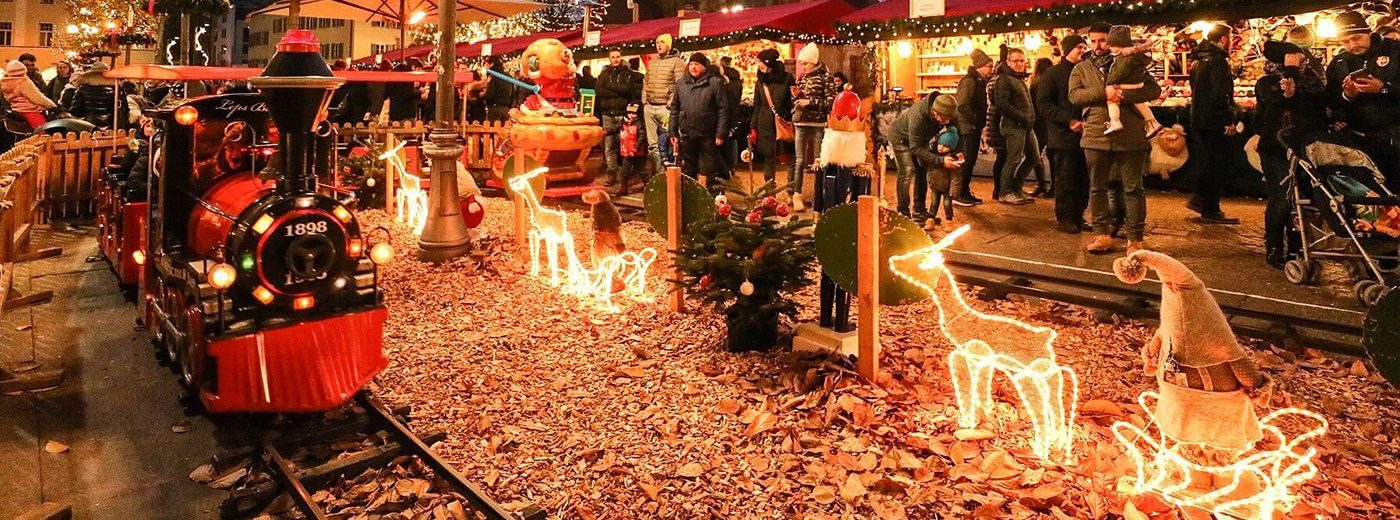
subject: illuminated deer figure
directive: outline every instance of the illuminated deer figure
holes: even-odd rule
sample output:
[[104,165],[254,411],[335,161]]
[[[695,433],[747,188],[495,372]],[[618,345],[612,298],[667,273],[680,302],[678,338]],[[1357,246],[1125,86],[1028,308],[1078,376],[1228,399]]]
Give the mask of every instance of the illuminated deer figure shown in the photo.
[[1056,335],[1055,330],[1035,326],[1002,316],[984,314],[967,305],[953,276],[946,267],[942,252],[970,228],[963,225],[932,246],[889,258],[889,268],[897,275],[931,294],[939,312],[939,324],[944,335],[955,347],[948,361],[959,410],[958,424],[965,429],[977,426],[992,407],[991,384],[996,373],[1004,373],[1012,383],[1021,399],[1021,406],[1032,421],[1034,433],[1032,447],[1037,456],[1055,462],[1069,462],[1073,444],[1073,427],[1078,397],[1077,378],[1071,369],[1057,364],[1053,347]]
[[646,273],[657,257],[657,251],[649,247],[637,252],[627,251],[604,259],[593,269],[585,268],[577,257],[573,237],[567,227],[567,214],[561,211],[542,207],[529,181],[547,171],[547,168],[538,168],[511,178],[508,183],[510,188],[526,205],[531,225],[529,236],[532,276],[540,276],[540,254],[542,249],[546,254],[551,285],[561,285],[566,292],[590,296],[600,301],[606,310],[618,310],[610,300],[615,291],[615,282],[621,283],[621,289],[635,296],[644,295],[646,287]]
[[420,177],[407,173],[405,164],[399,153],[406,143],[401,141],[396,147],[381,154],[379,158],[387,161],[388,166],[395,170],[400,180],[400,187],[395,193],[395,201],[396,221],[405,223],[410,226],[415,234],[421,234],[426,221],[428,202],[427,194],[422,188],[422,181]]

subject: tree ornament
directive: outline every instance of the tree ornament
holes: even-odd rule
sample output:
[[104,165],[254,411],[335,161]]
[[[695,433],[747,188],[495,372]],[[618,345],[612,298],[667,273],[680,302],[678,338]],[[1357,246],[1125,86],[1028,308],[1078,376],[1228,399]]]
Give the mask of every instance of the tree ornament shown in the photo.
[[376,181],[374,177],[370,177],[365,180],[366,187],[371,187],[371,188],[375,186],[376,185]]
[[714,201],[717,207],[720,206],[727,205],[728,203],[727,196],[723,194],[715,195]]
[[776,197],[772,196],[768,196],[763,199],[760,204],[760,207],[770,210],[775,210],[778,206],[778,201]]
[[754,251],[752,256],[755,262],[762,261],[764,257],[768,252],[769,248],[767,244],[764,244],[757,247]]
[[713,281],[712,275],[708,274],[704,274],[699,280],[699,286],[703,289],[708,289]]
[[751,296],[754,292],[754,286],[752,282],[746,279],[740,286],[739,290],[742,295],[747,296]]
[[759,224],[762,220],[763,216],[761,210],[756,209],[747,214],[746,221],[750,224]]
[[722,204],[717,209],[718,214],[722,217],[729,217],[732,211],[732,207],[728,204]]
[[775,210],[776,214],[781,217],[786,217],[790,215],[790,207],[786,204],[778,204]]

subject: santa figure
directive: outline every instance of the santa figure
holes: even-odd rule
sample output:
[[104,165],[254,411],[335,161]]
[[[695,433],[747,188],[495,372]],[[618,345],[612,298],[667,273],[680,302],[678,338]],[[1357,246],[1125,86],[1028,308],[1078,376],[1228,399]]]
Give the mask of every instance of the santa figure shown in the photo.
[[[868,166],[869,151],[867,134],[868,123],[861,113],[861,100],[848,86],[835,97],[824,134],[820,154],[817,161],[817,176],[814,197],[814,210],[819,213],[839,205],[854,202],[859,196],[869,194],[872,170]],[[850,296],[824,273],[820,285],[820,326],[842,333],[852,331],[849,318]]]

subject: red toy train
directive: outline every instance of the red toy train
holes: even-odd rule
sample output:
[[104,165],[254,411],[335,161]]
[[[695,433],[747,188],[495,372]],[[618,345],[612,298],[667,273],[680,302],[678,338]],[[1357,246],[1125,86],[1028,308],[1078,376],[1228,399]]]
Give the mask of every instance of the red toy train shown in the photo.
[[144,202],[118,175],[109,176],[104,188],[100,243],[123,283],[139,282],[144,319],[158,345],[211,412],[310,412],[331,409],[347,401],[387,364],[381,348],[386,311],[380,303],[375,269],[393,255],[387,242],[370,246],[351,211],[333,198],[317,193],[317,177],[333,172],[334,134],[325,119],[331,94],[344,80],[334,77],[319,55],[319,45],[309,31],[289,31],[262,75],[250,79],[262,94],[228,94],[195,98],[150,111],[156,127],[151,146],[148,201]]

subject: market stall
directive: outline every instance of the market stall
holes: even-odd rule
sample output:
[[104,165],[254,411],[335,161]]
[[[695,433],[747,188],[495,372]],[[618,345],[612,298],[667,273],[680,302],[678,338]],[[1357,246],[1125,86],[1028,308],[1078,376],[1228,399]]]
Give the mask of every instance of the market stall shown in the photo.
[[[1249,138],[1254,103],[1253,84],[1263,73],[1262,42],[1281,39],[1289,29],[1300,25],[1309,27],[1316,36],[1312,52],[1327,62],[1340,50],[1332,19],[1346,2],[1334,1],[1192,0],[1149,3],[1089,0],[1064,1],[1038,0],[947,0],[943,17],[910,18],[910,0],[891,0],[846,15],[836,22],[841,36],[869,43],[870,62],[880,64],[871,79],[878,83],[886,119],[910,100],[937,92],[951,92],[968,69],[972,49],[981,49],[995,58],[1001,45],[1025,49],[1032,64],[1039,58],[1058,60],[1059,39],[1096,21],[1130,25],[1137,41],[1154,41],[1152,71],[1166,90],[1153,107],[1163,124],[1185,123],[1190,109],[1190,52],[1202,32],[1215,23],[1226,23],[1236,29],[1231,62],[1236,74],[1236,103],[1246,131],[1238,137],[1240,153],[1230,160],[1230,192],[1254,196],[1262,193],[1260,174],[1247,163],[1243,149]],[[1172,185],[1188,188],[1190,176],[1173,176]],[[1189,163],[1180,170],[1194,171]]]

